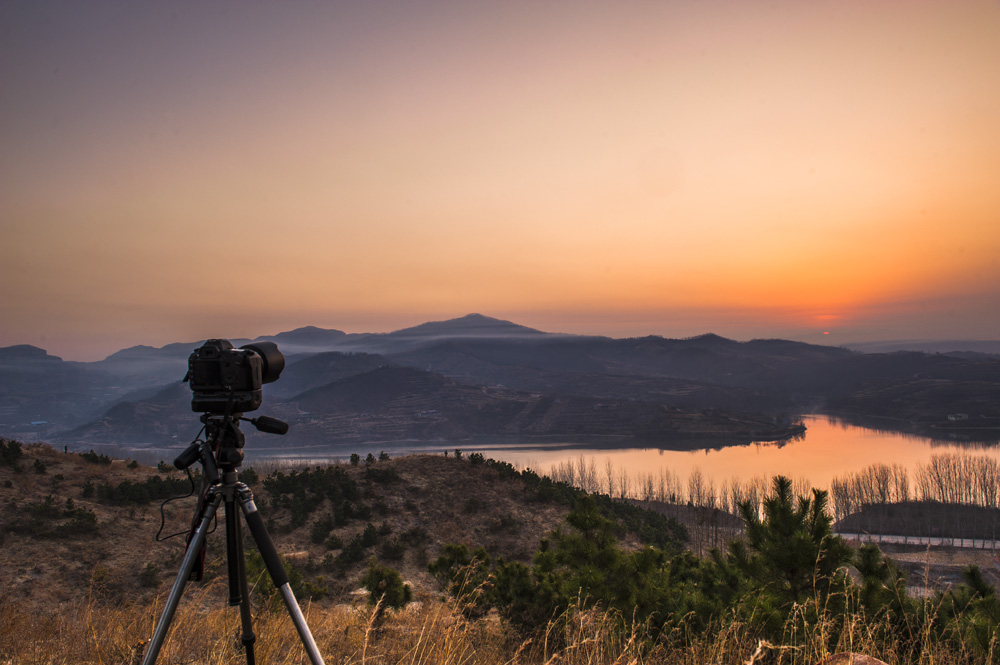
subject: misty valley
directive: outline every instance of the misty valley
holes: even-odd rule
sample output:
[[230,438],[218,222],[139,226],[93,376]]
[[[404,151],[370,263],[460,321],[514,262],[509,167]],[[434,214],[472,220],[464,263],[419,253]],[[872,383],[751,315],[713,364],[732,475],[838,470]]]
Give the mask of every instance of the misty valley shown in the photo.
[[[397,453],[465,448],[545,471],[568,460],[595,456],[636,472],[659,466],[685,477],[696,469],[720,484],[735,475],[745,478],[781,473],[827,488],[834,475],[878,462],[911,465],[937,452],[970,445],[994,454],[1000,435],[1000,356],[984,353],[868,353],[782,340],[738,342],[713,335],[678,340],[655,337],[621,339],[549,333],[475,314],[384,334],[348,334],[335,330],[304,328],[259,339],[276,343],[288,362],[279,380],[264,386],[263,413],[289,422],[290,432],[281,437],[248,430],[246,453],[250,458],[343,459],[355,451],[388,450]],[[0,435],[25,441],[42,440],[73,449],[119,451],[141,459],[170,458],[196,435],[199,425],[184,378],[194,343],[176,343],[160,348],[138,347],[122,350],[97,363],[66,362],[30,345],[0,348]]]

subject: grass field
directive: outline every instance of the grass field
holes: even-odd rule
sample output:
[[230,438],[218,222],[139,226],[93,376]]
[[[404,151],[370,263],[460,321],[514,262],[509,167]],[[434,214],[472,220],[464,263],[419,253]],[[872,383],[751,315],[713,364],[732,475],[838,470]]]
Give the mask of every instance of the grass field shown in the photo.
[[[424,599],[384,618],[377,626],[375,608],[363,602],[322,609],[305,605],[303,609],[317,643],[327,663],[358,664],[434,664],[491,665],[501,663],[588,665],[605,664],[733,665],[752,664],[812,665],[843,652],[866,654],[890,664],[913,663],[947,665],[995,663],[996,647],[983,654],[920,634],[907,641],[877,618],[824,616],[805,626],[801,616],[789,616],[787,647],[756,640],[749,626],[734,620],[697,634],[685,632],[682,620],[672,632],[653,639],[639,624],[627,630],[617,616],[597,609],[572,610],[550,622],[546,629],[530,638],[518,637],[493,615],[471,621],[465,619],[454,604],[437,599]],[[0,662],[19,665],[138,664],[162,608],[162,595],[154,606],[106,604],[92,600],[56,614],[45,614],[9,599],[0,600]],[[246,662],[238,644],[241,631],[238,609],[225,606],[225,584],[213,583],[185,595],[157,662],[226,665]],[[293,625],[283,608],[258,610],[255,620],[257,662],[272,665],[309,663]],[[835,624],[845,627],[837,644],[828,643]]]

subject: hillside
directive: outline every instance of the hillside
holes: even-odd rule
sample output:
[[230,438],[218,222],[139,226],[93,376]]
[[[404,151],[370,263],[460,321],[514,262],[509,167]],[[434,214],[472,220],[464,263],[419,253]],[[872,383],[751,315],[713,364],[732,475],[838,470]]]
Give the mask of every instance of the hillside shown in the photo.
[[[420,597],[437,593],[437,584],[427,572],[427,563],[438,556],[447,542],[483,546],[493,555],[514,561],[530,561],[541,537],[561,524],[570,506],[514,477],[503,477],[494,469],[454,457],[424,455],[304,471],[284,470],[264,481],[262,472],[245,471],[280,554],[313,585],[317,602],[334,603],[348,601],[370,557],[374,556],[401,571]],[[167,487],[169,496],[188,486],[185,474],[170,467],[164,470],[96,456],[62,452],[42,444],[24,445],[19,470],[0,464],[0,547],[0,577],[9,581],[7,594],[48,610],[86,598],[93,591],[110,600],[148,601],[171,585],[184,550],[182,537],[156,543],[161,497],[150,501],[139,487]],[[319,499],[305,517],[294,495],[314,498],[332,486],[356,488],[351,500],[334,512],[331,499]],[[185,531],[194,507],[194,498],[167,504],[165,533]],[[223,531],[209,536],[208,576],[225,575]],[[353,541],[373,536],[375,541],[352,553]],[[309,488],[285,494],[282,490],[298,485]],[[88,483],[94,494],[84,496]]]

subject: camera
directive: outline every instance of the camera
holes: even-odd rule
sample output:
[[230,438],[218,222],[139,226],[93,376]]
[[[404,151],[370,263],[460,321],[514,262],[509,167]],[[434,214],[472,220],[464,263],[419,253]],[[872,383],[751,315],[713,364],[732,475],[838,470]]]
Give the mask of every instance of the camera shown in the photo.
[[259,342],[248,344],[236,349],[230,341],[222,339],[210,339],[193,352],[188,359],[188,373],[185,378],[193,392],[192,411],[214,414],[231,414],[247,412],[259,408],[262,402],[262,385],[276,381],[285,365],[285,360],[274,342]]

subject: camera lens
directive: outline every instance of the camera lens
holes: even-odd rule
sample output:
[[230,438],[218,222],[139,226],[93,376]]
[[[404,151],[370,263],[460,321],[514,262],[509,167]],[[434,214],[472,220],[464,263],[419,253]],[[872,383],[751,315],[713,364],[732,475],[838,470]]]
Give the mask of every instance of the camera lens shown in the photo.
[[239,348],[252,351],[258,354],[262,360],[262,383],[270,383],[277,380],[285,366],[285,358],[274,342],[264,341],[245,345]]

